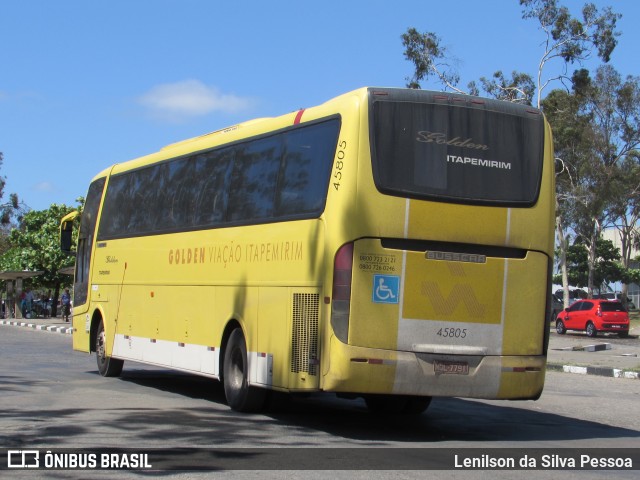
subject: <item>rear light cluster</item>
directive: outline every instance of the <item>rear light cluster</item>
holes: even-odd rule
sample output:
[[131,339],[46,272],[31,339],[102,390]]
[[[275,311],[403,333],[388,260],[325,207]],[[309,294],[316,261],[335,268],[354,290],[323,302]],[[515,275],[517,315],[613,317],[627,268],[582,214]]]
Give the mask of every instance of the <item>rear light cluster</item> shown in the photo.
[[598,307],[595,314],[597,315],[595,316],[601,317],[603,316],[602,311],[600,307]]
[[334,262],[334,269],[332,299],[331,322],[332,327],[337,338],[344,343],[348,342],[349,319],[351,291],[353,256],[354,243],[349,243],[344,245],[337,251]]

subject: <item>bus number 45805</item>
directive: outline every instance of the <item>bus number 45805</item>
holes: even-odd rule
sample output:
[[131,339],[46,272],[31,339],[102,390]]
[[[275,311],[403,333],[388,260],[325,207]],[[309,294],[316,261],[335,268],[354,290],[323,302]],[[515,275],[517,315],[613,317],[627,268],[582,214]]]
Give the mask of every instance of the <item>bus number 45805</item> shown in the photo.
[[437,335],[441,337],[448,338],[466,338],[467,334],[467,328],[455,328],[451,327],[449,328],[441,328],[437,331]]

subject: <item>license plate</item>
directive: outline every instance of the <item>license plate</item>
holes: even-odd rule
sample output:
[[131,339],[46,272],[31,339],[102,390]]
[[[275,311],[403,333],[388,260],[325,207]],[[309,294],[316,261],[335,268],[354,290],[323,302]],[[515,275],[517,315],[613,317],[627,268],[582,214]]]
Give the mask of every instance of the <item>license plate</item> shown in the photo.
[[434,371],[436,375],[444,374],[467,375],[469,374],[469,366],[467,362],[447,361],[440,361],[436,360],[434,363]]

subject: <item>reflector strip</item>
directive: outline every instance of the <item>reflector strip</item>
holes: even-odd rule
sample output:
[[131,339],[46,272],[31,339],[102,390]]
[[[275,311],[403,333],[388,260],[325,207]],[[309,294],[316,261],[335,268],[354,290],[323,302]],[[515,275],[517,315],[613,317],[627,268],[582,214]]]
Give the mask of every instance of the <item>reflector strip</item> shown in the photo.
[[541,368],[539,367],[503,367],[502,370],[504,372],[525,373],[528,372],[541,372]]
[[392,365],[396,363],[397,362],[393,360],[389,360],[370,358],[351,358],[350,361],[356,363],[366,363],[372,365]]

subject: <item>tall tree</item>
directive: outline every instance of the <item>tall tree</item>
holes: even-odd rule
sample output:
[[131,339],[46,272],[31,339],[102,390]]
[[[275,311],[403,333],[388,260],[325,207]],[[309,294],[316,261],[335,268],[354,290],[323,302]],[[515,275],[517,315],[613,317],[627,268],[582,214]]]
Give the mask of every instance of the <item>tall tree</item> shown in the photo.
[[[542,93],[553,81],[567,79],[568,65],[588,59],[592,54],[593,49],[597,49],[597,56],[607,63],[617,43],[617,38],[620,34],[616,29],[616,25],[621,16],[607,7],[599,11],[594,4],[588,3],[583,6],[580,18],[573,16],[567,7],[561,6],[558,0],[519,0],[522,9],[522,19],[536,19],[544,36],[542,54],[536,67],[534,76],[525,72],[513,72],[509,80],[502,71],[497,71],[490,77],[480,77],[480,88],[477,82],[472,81],[465,90],[459,87],[460,77],[456,67],[456,60],[449,56],[448,50],[444,47],[442,38],[435,32],[420,33],[416,28],[411,27],[401,36],[403,45],[405,58],[413,64],[414,70],[412,76],[407,78],[407,86],[411,88],[420,88],[422,82],[434,77],[447,89],[462,93],[478,94],[482,91],[493,97],[525,103],[531,103],[536,95],[536,106],[541,107]],[[546,74],[547,66],[554,60],[560,60],[560,68]]]
[[32,279],[32,287],[38,288],[52,289],[55,308],[60,290],[63,286],[70,285],[73,280],[71,276],[59,273],[61,269],[73,265],[73,258],[61,252],[60,248],[59,231],[60,219],[77,208],[54,204],[47,210],[37,211],[33,210],[25,214],[20,227],[12,230],[9,236],[10,249],[0,256],[0,269],[7,270],[20,270],[43,271],[43,274]]
[[[595,78],[591,79],[588,75],[582,75],[583,79],[575,92],[584,98],[583,111],[591,117],[590,125],[592,134],[593,155],[589,172],[581,186],[581,202],[577,204],[576,230],[583,236],[590,253],[589,259],[590,265],[594,266],[596,242],[605,226],[618,225],[632,227],[632,222],[635,215],[633,206],[640,184],[638,173],[638,154],[637,150],[640,146],[640,77],[629,76],[625,79],[611,66],[605,65],[598,68]],[[624,235],[634,235],[631,231],[624,229],[620,232]],[[622,205],[621,197],[627,201],[626,207]],[[624,243],[629,243],[632,239],[624,238]],[[590,282],[589,288],[593,289],[594,283]],[[627,265],[630,255],[630,250],[626,259]]]
[[[6,183],[6,177],[0,175],[0,255],[6,248],[6,236],[11,229],[19,223],[23,216],[29,209],[24,203],[20,202],[18,195],[14,193],[10,194],[9,198],[9,202],[3,202],[4,190]],[[3,153],[0,151],[0,168],[3,163]]]
[[[540,58],[537,70],[537,106],[541,105],[542,93],[549,84],[556,80],[568,79],[568,65],[581,62],[590,58],[595,47],[598,57],[605,63],[609,62],[611,55],[617,44],[617,37],[621,34],[616,29],[616,23],[622,16],[613,12],[611,7],[606,7],[600,12],[593,3],[586,3],[581,10],[582,18],[573,16],[567,7],[560,5],[559,0],[520,0],[520,4],[523,8],[522,19],[533,19],[537,21],[544,36],[543,53]],[[561,69],[545,76],[545,68],[552,60],[561,60]]]
[[[582,113],[581,108],[582,97],[562,89],[557,89],[550,92],[544,100],[542,106],[546,116],[553,127],[556,158],[556,220],[557,248],[556,259],[561,275],[561,283],[564,287],[569,285],[569,276],[567,260],[567,250],[572,241],[570,237],[572,214],[577,197],[577,191],[583,180],[584,172],[591,160],[591,153],[590,116]],[[568,289],[565,289],[564,303],[566,308],[569,303]]]
[[[623,270],[619,262],[620,258],[620,251],[615,247],[611,241],[598,238],[596,252],[596,261],[593,275],[598,285],[613,283],[621,280],[623,276]],[[573,286],[582,287],[587,287],[589,282],[590,271],[589,261],[588,257],[589,253],[584,247],[579,236],[575,243],[567,249],[567,253],[568,261],[571,266],[569,280]]]
[[[0,205],[0,254],[1,254],[10,248],[8,238],[8,234],[10,230],[12,215],[15,207],[17,207],[17,195],[14,203],[13,198],[10,203]],[[2,203],[2,199],[4,195],[4,190],[6,183],[6,179],[4,176],[0,176],[0,203]],[[3,153],[0,151],[0,167],[2,166],[3,160]]]
[[638,271],[632,272],[632,253],[634,249],[640,242],[640,233],[637,227],[640,216],[640,151],[632,151],[617,169],[616,175],[612,182],[612,191],[617,192],[626,192],[623,194],[613,195],[609,208],[609,212],[620,240],[621,262],[625,274],[622,285],[622,299],[626,304],[628,293],[628,284],[638,282]]

